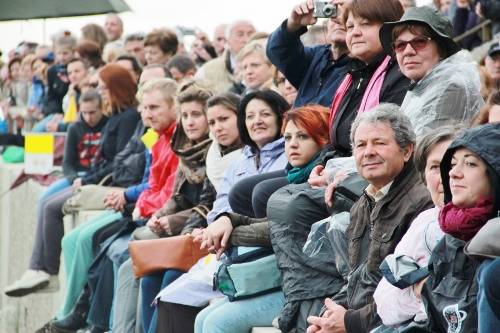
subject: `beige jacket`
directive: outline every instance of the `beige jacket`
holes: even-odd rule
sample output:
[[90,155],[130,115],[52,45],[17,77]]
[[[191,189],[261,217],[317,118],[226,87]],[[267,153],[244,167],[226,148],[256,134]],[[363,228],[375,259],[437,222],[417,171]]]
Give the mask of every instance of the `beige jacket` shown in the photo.
[[202,80],[213,86],[214,90],[218,93],[226,92],[232,86],[235,81],[232,73],[228,70],[227,65],[230,56],[228,51],[225,51],[222,55],[216,58],[205,63],[198,71],[196,75],[196,80]]

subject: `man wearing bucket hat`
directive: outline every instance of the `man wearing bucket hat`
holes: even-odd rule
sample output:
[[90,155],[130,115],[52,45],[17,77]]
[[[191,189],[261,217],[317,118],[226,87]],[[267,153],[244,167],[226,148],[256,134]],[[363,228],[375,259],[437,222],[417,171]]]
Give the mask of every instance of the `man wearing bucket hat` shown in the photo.
[[465,52],[460,52],[460,47],[452,40],[453,28],[448,18],[438,11],[426,6],[407,9],[400,21],[384,23],[380,31],[380,40],[385,50],[390,53],[394,53],[402,73],[413,82],[402,104],[401,108],[410,119],[418,138],[431,129],[447,124],[459,122],[468,122],[482,106],[484,102],[480,94],[480,80],[477,68]]

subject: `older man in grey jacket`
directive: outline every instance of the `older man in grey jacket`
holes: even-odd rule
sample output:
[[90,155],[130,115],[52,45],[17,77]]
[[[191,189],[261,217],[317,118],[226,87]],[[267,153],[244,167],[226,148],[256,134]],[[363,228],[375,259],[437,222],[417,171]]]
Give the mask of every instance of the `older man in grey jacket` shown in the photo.
[[417,173],[412,160],[415,141],[415,134],[408,118],[402,114],[396,105],[382,104],[373,111],[358,115],[352,126],[351,133],[351,142],[357,168],[361,176],[369,182],[364,194],[354,205],[351,210],[351,221],[347,230],[348,246],[347,251],[349,262],[350,273],[343,292],[338,293],[331,299],[325,301],[326,310],[321,317],[311,317],[307,320],[312,324],[306,332],[342,332],[355,333],[368,332],[380,322],[375,310],[372,295],[382,276],[378,267],[387,254],[391,254],[413,220],[418,214],[432,206],[430,196],[420,179]]

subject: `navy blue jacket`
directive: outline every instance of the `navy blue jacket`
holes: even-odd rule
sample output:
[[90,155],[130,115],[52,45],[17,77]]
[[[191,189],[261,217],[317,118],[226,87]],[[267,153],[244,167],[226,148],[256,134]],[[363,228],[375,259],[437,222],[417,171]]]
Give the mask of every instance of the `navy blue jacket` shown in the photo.
[[293,33],[288,32],[286,28],[287,21],[285,20],[271,35],[268,40],[267,47],[267,55],[270,60],[278,69],[298,91],[294,106],[297,107],[309,104],[319,104],[325,106],[330,107],[337,88],[340,84],[347,70],[346,65],[350,60],[346,55],[334,62],[329,44],[312,47],[305,47],[300,40],[300,36],[306,32],[307,28],[304,27]]

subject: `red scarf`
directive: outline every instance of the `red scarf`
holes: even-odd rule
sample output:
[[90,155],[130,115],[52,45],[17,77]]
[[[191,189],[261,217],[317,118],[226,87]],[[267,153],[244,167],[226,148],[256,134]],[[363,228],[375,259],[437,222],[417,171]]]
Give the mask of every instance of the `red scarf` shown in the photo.
[[492,197],[487,197],[479,200],[474,207],[468,208],[457,208],[451,201],[441,209],[439,216],[439,223],[442,231],[464,241],[468,241],[473,238],[482,226],[488,221],[491,216],[493,206]]

